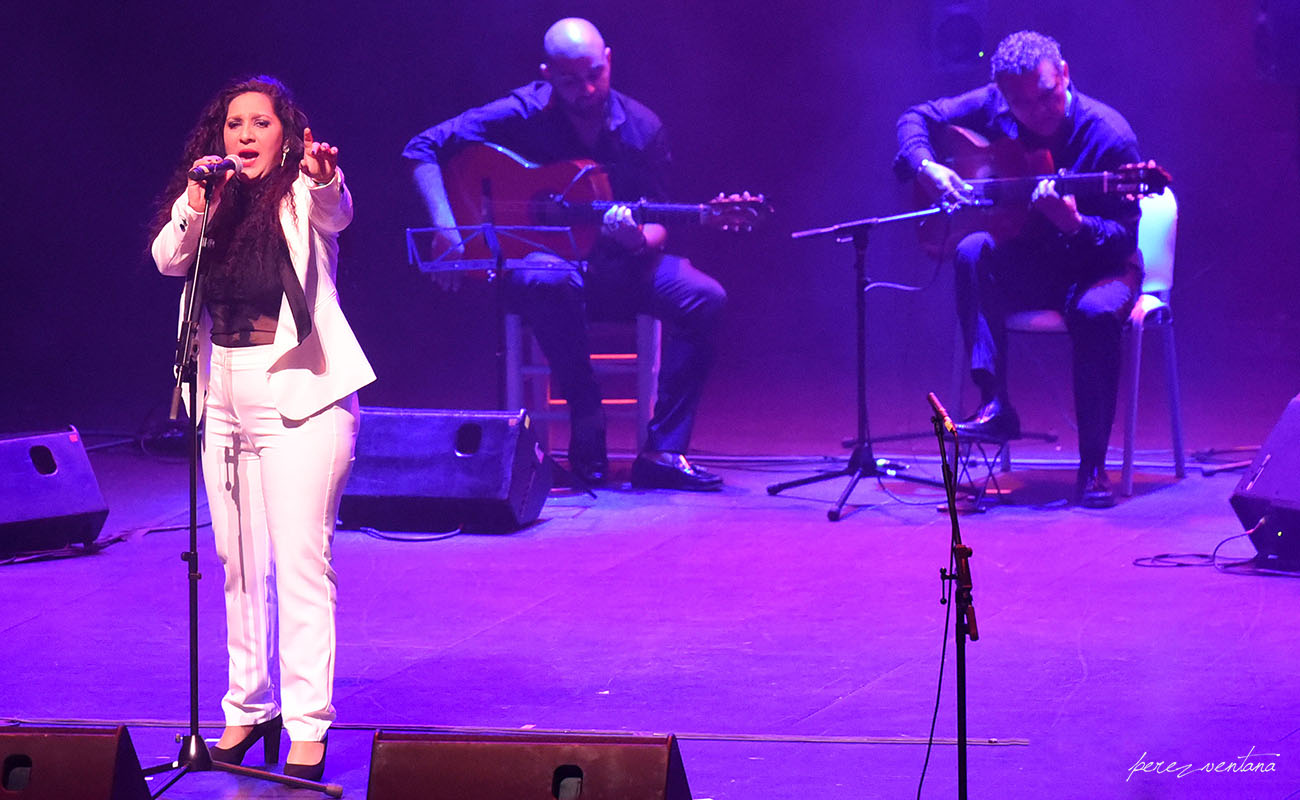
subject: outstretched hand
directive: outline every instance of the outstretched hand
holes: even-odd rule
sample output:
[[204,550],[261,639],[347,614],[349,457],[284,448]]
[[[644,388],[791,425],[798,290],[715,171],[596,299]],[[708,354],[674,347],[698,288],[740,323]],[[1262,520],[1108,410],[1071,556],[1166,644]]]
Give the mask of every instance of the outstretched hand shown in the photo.
[[333,179],[337,166],[339,149],[324,142],[315,141],[310,128],[305,128],[303,133],[304,149],[304,154],[299,166],[301,172],[321,184],[329,183]]

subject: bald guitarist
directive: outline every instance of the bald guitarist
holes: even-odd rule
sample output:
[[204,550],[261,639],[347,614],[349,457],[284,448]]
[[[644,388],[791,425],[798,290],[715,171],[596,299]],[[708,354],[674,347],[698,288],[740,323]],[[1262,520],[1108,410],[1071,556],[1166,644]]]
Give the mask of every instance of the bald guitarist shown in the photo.
[[[623,316],[643,310],[664,320],[666,334],[658,394],[644,449],[633,464],[631,480],[636,487],[704,491],[720,490],[722,479],[686,459],[698,403],[715,353],[715,332],[726,298],[723,288],[686,259],[665,253],[667,229],[656,223],[639,224],[628,206],[616,205],[606,211],[585,273],[552,269],[512,270],[507,301],[530,323],[571,411],[570,465],[585,483],[603,484],[609,471],[601,396],[590,366],[586,316]],[[455,225],[441,170],[469,143],[491,141],[536,164],[583,159],[605,166],[614,201],[665,200],[670,152],[659,118],[642,104],[611,88],[611,51],[594,25],[585,19],[567,18],[556,22],[544,35],[545,62],[540,66],[541,80],[519,87],[503,98],[425,130],[410,141],[402,155],[412,164],[414,179],[436,227]]]
[[[1005,316],[1017,310],[1052,309],[1065,313],[1073,345],[1073,384],[1079,435],[1078,502],[1087,507],[1110,507],[1116,501],[1104,464],[1116,409],[1122,328],[1141,287],[1140,259],[1136,258],[1138,202],[1115,193],[1069,193],[1048,178],[1030,186],[1026,196],[999,198],[998,203],[1015,204],[1026,213],[1022,227],[1010,235],[978,230],[959,241],[954,257],[958,312],[974,382],[981,392],[981,406],[959,428],[966,433],[994,439],[1018,437],[1020,421],[1009,399],[1005,377]],[[1002,40],[991,60],[993,82],[964,94],[935,100],[909,108],[897,122],[899,150],[895,165],[902,177],[915,178],[932,200],[959,201],[972,195],[972,186],[946,163],[939,140],[957,125],[995,144],[1011,139],[1049,165],[1045,172],[1096,173],[1139,161],[1137,141],[1129,125],[1117,111],[1076,90],[1057,42],[1044,34],[1023,30]]]

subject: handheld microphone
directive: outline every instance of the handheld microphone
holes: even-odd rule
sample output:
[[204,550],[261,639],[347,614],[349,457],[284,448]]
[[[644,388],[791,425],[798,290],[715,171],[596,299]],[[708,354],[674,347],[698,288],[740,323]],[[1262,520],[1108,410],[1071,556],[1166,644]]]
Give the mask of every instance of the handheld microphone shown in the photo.
[[936,414],[940,419],[944,428],[951,433],[956,434],[955,424],[946,410],[936,395],[932,391],[926,395],[929,402]]
[[201,182],[212,178],[229,171],[239,174],[242,170],[242,162],[237,156],[228,156],[219,162],[196,166],[189,171],[188,176],[190,180]]

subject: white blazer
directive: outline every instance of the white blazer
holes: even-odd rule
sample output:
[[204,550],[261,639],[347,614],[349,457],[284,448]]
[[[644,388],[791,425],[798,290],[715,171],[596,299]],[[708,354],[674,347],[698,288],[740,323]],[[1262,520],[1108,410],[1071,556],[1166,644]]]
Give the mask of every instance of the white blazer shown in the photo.
[[[313,328],[301,344],[287,297],[282,299],[273,345],[275,358],[267,374],[277,410],[288,420],[303,420],[372,382],[376,377],[339,305],[335,280],[338,250],[338,233],[349,224],[353,215],[352,202],[341,171],[336,171],[334,181],[317,188],[301,172],[292,186],[292,206],[287,196],[281,206],[281,221],[293,269],[303,289]],[[173,203],[171,219],[152,242],[152,254],[161,274],[185,277],[199,246],[201,213],[190,208],[185,193]],[[198,394],[201,399],[206,397],[211,359],[211,320],[204,309],[199,329]],[[183,295],[181,302],[182,322],[185,312]]]

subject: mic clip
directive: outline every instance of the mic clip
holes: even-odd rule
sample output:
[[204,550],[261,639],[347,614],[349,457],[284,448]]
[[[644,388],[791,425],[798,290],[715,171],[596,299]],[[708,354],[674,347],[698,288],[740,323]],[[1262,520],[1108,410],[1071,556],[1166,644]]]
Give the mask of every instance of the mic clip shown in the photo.
[[935,205],[942,209],[944,213],[950,215],[965,208],[984,208],[994,206],[994,201],[984,197],[973,196],[967,197],[959,195],[951,195],[940,198]]

